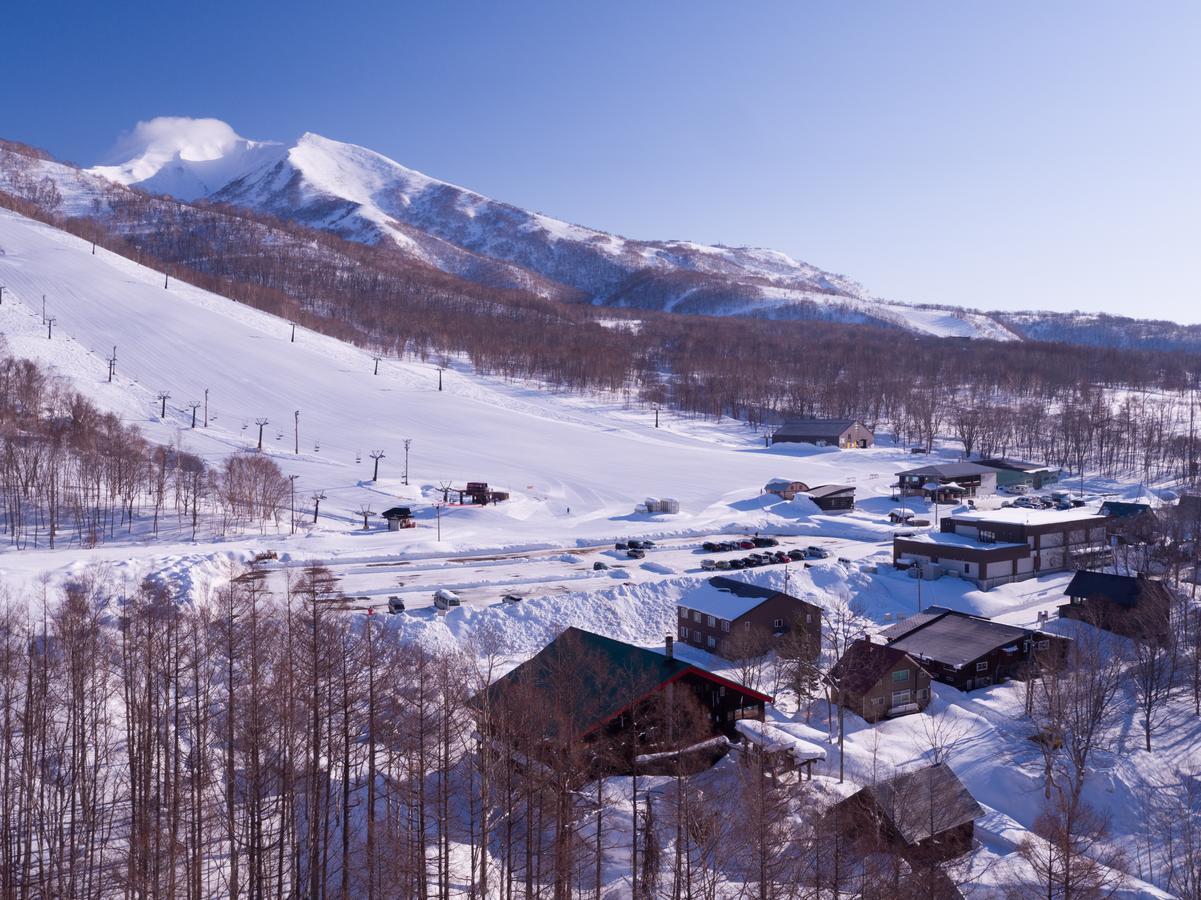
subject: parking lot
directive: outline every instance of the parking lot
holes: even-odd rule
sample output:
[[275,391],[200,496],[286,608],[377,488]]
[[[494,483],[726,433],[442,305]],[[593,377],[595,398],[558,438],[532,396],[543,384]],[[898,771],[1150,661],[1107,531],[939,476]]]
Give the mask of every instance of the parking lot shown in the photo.
[[[889,543],[823,537],[774,535],[775,546],[755,548],[753,533],[741,536],[725,534],[694,538],[653,541],[652,546],[635,548],[642,556],[631,558],[629,549],[620,549],[614,544],[495,554],[465,555],[417,559],[395,556],[326,562],[347,598],[346,608],[360,610],[370,608],[387,613],[391,596],[400,599],[407,611],[433,610],[435,591],[452,591],[464,606],[482,607],[502,602],[506,595],[525,597],[603,590],[625,583],[639,583],[673,577],[706,577],[753,568],[744,561],[753,554],[781,554],[763,567],[837,565],[840,558],[854,562],[889,548]],[[820,548],[826,557],[804,556],[808,547]],[[728,549],[705,550],[705,544],[728,542]]]

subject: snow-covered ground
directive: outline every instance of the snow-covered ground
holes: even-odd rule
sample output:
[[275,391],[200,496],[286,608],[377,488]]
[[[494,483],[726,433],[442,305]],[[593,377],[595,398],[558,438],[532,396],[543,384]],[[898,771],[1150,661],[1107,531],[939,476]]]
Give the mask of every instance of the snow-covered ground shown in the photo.
[[[156,441],[175,442],[213,462],[257,444],[257,418],[266,418],[262,449],[297,479],[298,533],[273,532],[191,542],[189,529],[166,529],[157,541],[142,533],[94,549],[0,550],[0,579],[14,588],[33,587],[44,572],[54,582],[91,565],[132,581],[153,573],[195,600],[231,574],[230,563],[272,549],[272,580],[311,560],[329,564],[355,608],[384,608],[390,595],[404,598],[411,611],[386,620],[399,639],[445,645],[500,633],[514,664],[535,652],[568,624],[637,643],[655,645],[676,629],[675,605],[699,584],[703,541],[722,534],[776,533],[785,549],[819,544],[831,552],[828,559],[756,570],[741,576],[783,587],[829,609],[851,607],[871,630],[933,603],[1027,626],[1060,603],[1068,575],[1053,575],[984,592],[957,578],[920,583],[877,563],[890,560],[890,487],[897,471],[927,462],[893,446],[853,451],[764,444],[763,434],[734,421],[716,422],[654,414],[615,397],[571,397],[479,376],[453,360],[441,377],[433,364],[383,359],[376,374],[371,353],[301,329],[292,343],[287,322],[164,277],[43,225],[0,211],[0,329],[10,352],[37,360]],[[939,684],[927,712],[870,727],[851,715],[845,755],[848,776],[858,783],[929,759],[933,732],[954,737],[950,763],[989,813],[981,827],[981,884],[1004,882],[1017,861],[1013,850],[1040,811],[1041,763],[1022,713],[1021,686],[1003,685],[966,695]],[[1139,866],[1149,827],[1141,801],[1169,765],[1201,768],[1201,726],[1182,709],[1172,711],[1159,754],[1142,752],[1131,713],[1089,788],[1091,802],[1111,813],[1117,842],[1131,851],[1131,875],[1155,878]],[[857,510],[847,515],[822,515],[805,499],[788,502],[760,491],[776,477],[856,486]],[[470,479],[512,493],[512,500],[495,506],[432,508],[442,482],[461,486]],[[809,710],[807,736],[828,752],[816,769],[820,781],[836,775],[839,756],[821,703]],[[419,527],[389,533],[377,514],[397,503],[414,506]],[[612,542],[634,536],[657,540],[643,561],[627,559]],[[442,615],[430,608],[430,595],[442,586],[460,593],[465,606]],[[679,514],[638,514],[633,509],[648,496],[677,498]],[[188,401],[202,401],[208,391],[209,426],[192,429]],[[800,726],[807,716],[784,702],[770,716]],[[717,670],[729,664],[693,647],[677,651]],[[324,490],[320,521],[313,525],[309,495]],[[379,482],[371,482],[371,452],[383,450]],[[1134,881],[1126,896],[1158,896],[1151,887]],[[108,384],[106,358],[117,348],[117,377]],[[367,532],[357,511],[366,505],[376,512]],[[42,296],[55,325],[49,339],[42,318]],[[159,419],[156,395],[169,392],[166,419]],[[299,453],[294,452],[294,413],[299,410]],[[404,439],[412,440],[406,484]],[[524,596],[520,603],[500,602],[506,592]],[[1130,496],[1133,486],[1105,485]]]

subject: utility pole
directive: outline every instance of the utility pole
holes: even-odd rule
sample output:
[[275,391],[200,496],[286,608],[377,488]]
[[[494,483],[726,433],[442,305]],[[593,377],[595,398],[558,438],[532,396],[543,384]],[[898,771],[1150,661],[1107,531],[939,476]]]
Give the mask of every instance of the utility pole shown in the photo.
[[412,439],[406,438],[403,443],[405,454],[403,484],[407,486],[409,483],[409,452],[412,441]]
[[291,323],[291,336],[290,343],[295,343],[296,323]]
[[374,369],[373,374],[378,376],[378,366],[381,358],[377,356],[373,357],[374,363]]
[[291,533],[296,534],[295,488],[295,482],[299,475],[293,474],[288,476],[290,482],[291,492]]
[[157,394],[157,399],[161,402],[160,418],[165,418],[165,406],[166,402],[171,396],[168,392],[162,391]]
[[187,404],[191,410],[191,428],[195,430],[198,409],[201,405],[201,401],[191,401]]
[[52,329],[56,319],[55,317],[50,317],[46,321],[47,327],[48,329],[47,338],[49,341],[52,337]]
[[443,384],[442,375],[444,371],[442,367],[438,367],[438,390],[440,393],[443,389]]
[[258,449],[261,453],[262,449],[263,429],[266,424],[270,424],[268,418],[256,418],[255,422],[258,426],[259,430],[258,435]]
[[0,306],[2,306],[3,300],[3,294],[6,286],[0,284]]
[[319,505],[322,500],[326,498],[326,493],[322,490],[312,493],[311,498],[314,503],[314,517],[313,522],[316,523],[318,521]]
[[209,389],[206,388],[204,392],[204,427],[207,428],[209,419],[208,410]]
[[42,323],[44,326],[46,319],[46,296],[44,293],[42,296]]
[[168,276],[166,272],[164,272],[164,289],[167,289],[168,285]]
[[297,409],[294,413],[294,452],[297,456],[299,453],[299,425],[300,411]]
[[372,481],[375,482],[378,478],[378,472],[379,460],[386,457],[383,450],[369,452],[370,457],[374,460],[374,468]]
[[115,368],[117,360],[117,346],[114,344],[112,355],[110,359],[110,374],[109,381],[111,382],[115,374]]
[[444,504],[440,502],[435,504],[436,514],[437,540],[439,543],[441,539],[440,524],[441,512]]
[[655,420],[655,424],[654,426],[657,430],[659,427],[659,415],[660,409],[657,404],[654,408]]

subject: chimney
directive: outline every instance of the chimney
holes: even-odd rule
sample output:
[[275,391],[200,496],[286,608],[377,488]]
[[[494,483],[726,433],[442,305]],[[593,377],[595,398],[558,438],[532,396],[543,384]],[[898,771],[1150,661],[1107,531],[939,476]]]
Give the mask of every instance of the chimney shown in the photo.
[[674,659],[674,637],[671,635],[666,635],[665,640],[665,644],[666,656],[669,660]]

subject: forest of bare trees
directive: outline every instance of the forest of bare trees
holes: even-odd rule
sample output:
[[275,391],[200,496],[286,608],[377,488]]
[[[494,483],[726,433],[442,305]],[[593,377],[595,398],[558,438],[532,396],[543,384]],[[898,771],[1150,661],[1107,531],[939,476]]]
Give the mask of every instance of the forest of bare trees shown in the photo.
[[73,546],[87,548],[134,531],[159,535],[165,528],[194,540],[200,526],[222,535],[258,525],[277,527],[288,509],[288,483],[277,465],[265,456],[248,453],[231,455],[214,471],[198,457],[179,448],[149,443],[136,428],[105,412],[33,363],[5,355],[0,345],[0,523],[10,544],[17,548]]

